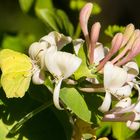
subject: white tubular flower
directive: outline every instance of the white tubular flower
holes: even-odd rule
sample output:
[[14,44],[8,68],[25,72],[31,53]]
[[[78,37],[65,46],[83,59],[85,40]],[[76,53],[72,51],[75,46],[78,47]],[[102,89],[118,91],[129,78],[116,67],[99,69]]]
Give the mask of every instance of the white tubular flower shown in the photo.
[[55,31],[52,32],[45,36],[40,39],[40,42],[44,41],[47,42],[52,46],[52,45],[57,46],[57,49],[60,50],[66,45],[70,43],[72,40],[72,38],[68,36],[64,36],[64,35],[59,33]]
[[74,55],[66,52],[62,52],[58,51],[57,50],[56,46],[53,46],[48,49],[46,54],[45,55],[45,64],[48,70],[56,79],[55,78],[56,82],[55,80],[56,83],[53,95],[53,98],[55,106],[59,109],[62,109],[59,104],[59,93],[62,80],[68,78],[70,76],[77,70],[81,63],[81,59]]
[[117,66],[114,66],[111,62],[107,62],[105,66],[104,67],[104,88],[105,86],[106,94],[104,100],[102,104],[99,108],[100,111],[105,112],[109,110],[111,103],[111,95],[108,94],[111,94],[118,98],[119,99],[126,97],[129,97],[131,93],[131,89],[132,87],[128,85],[123,85],[126,83],[127,77],[128,76],[126,70],[124,70],[124,69]]
[[41,38],[39,42],[36,42],[32,44],[31,45],[29,49],[29,55],[31,58],[32,59],[34,68],[33,75],[32,79],[34,84],[43,84],[45,79],[45,72],[47,69],[45,63],[45,55],[48,49],[48,48],[56,46],[55,47],[56,51],[57,49],[59,50],[64,46],[72,41],[71,37],[64,36],[64,35],[54,31],[55,32],[52,32],[45,36]]

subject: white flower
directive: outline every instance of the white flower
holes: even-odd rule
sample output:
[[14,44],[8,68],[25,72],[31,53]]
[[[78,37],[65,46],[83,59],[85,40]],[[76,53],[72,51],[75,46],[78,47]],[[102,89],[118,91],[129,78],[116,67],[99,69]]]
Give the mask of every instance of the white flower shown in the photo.
[[106,94],[104,100],[102,104],[99,108],[100,111],[105,112],[109,110],[111,103],[111,94],[116,97],[116,98],[121,99],[125,97],[129,97],[130,96],[132,87],[129,85],[124,85],[126,84],[128,75],[126,70],[124,70],[124,69],[117,66],[114,66],[111,62],[107,62],[105,66],[104,67],[104,85],[106,92]]
[[66,52],[57,51],[57,50],[56,46],[53,46],[48,49],[46,54],[45,55],[45,64],[48,70],[55,78],[56,85],[55,86],[53,98],[55,106],[59,109],[61,109],[60,105],[59,104],[59,93],[62,80],[68,78],[70,76],[77,70],[81,63],[81,59],[74,55]]
[[43,84],[45,79],[45,72],[47,69],[47,68],[45,64],[45,56],[46,52],[48,49],[49,48],[53,46],[57,46],[58,47],[54,47],[59,50],[67,44],[71,42],[71,37],[64,36],[64,35],[54,31],[45,36],[41,38],[39,42],[36,42],[32,44],[31,45],[29,48],[29,55],[31,58],[33,63],[33,67],[34,67],[32,80],[34,84]]

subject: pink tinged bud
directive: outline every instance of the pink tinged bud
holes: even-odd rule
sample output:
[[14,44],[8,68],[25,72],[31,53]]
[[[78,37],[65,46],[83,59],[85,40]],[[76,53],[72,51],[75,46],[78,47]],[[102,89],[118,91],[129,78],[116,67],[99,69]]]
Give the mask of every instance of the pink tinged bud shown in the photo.
[[80,25],[86,40],[87,44],[89,44],[89,39],[88,26],[88,22],[93,6],[93,4],[91,3],[87,3],[82,9],[80,12],[79,21],[80,19]]
[[129,51],[127,56],[117,63],[115,64],[118,66],[120,66],[128,62],[134,58],[134,57],[140,53],[140,37],[138,37],[135,41],[130,51]]
[[109,52],[103,60],[98,66],[97,69],[98,71],[102,69],[107,61],[109,61],[109,60],[120,48],[123,41],[123,34],[121,33],[117,33],[114,37],[112,41],[112,46]]
[[132,24],[130,24],[126,26],[124,33],[124,39],[122,45],[122,47],[125,46],[128,41],[133,33],[135,29],[134,25]]
[[90,38],[91,36],[90,40],[91,40],[89,48],[89,56],[90,64],[93,64],[94,60],[94,49],[96,45],[96,43],[98,40],[101,26],[99,22],[96,22],[96,23],[92,25],[91,32]]
[[140,35],[140,29],[139,31],[138,29],[134,31],[133,34],[124,48],[121,53],[114,58],[111,62],[114,64],[115,63],[120,59],[131,49],[134,42]]

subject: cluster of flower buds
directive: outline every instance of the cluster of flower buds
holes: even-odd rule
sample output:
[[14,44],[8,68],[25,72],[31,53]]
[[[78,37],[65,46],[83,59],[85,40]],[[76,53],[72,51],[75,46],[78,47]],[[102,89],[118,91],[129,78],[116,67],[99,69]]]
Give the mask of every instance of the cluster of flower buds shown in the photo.
[[[99,108],[99,110],[103,112],[107,112],[103,120],[108,121],[122,121],[122,117],[124,113],[130,113],[129,117],[123,119],[127,122],[127,126],[131,129],[136,130],[140,127],[140,123],[137,121],[140,121],[140,89],[138,84],[139,84],[136,80],[137,77],[139,73],[139,69],[136,63],[137,62],[134,62],[133,58],[140,53],[140,30],[135,28],[133,24],[129,24],[125,29],[124,33],[118,33],[113,37],[111,45],[111,48],[109,49],[104,48],[103,45],[100,45],[100,50],[99,47],[98,42],[99,34],[101,26],[99,22],[94,23],[91,28],[91,32],[89,34],[88,27],[88,21],[93,7],[92,3],[87,3],[82,9],[80,13],[80,24],[87,44],[89,64],[92,65],[96,66],[96,72],[102,73],[104,78],[103,80],[105,93],[106,92],[104,100],[102,104]],[[138,98],[135,103],[132,104],[131,101],[132,91],[133,89],[138,91]],[[109,111],[111,105],[111,101],[112,101],[111,95],[113,95],[118,101],[113,110]]]

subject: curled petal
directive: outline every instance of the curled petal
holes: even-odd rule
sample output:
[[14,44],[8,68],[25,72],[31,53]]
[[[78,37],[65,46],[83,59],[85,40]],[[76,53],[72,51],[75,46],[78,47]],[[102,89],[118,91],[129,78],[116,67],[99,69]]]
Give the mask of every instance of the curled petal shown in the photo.
[[39,43],[40,42],[36,42],[32,44],[31,45],[29,49],[29,56],[36,62],[34,63],[38,63],[40,65],[41,69],[46,69],[45,66],[44,57],[46,52],[49,47],[49,44],[47,42],[43,42]]
[[44,41],[47,42],[52,46],[53,44],[53,46],[57,46],[57,49],[60,50],[66,45],[70,43],[72,40],[72,38],[68,36],[64,36],[64,35],[59,33],[55,31],[52,32],[45,36],[40,39],[40,42]]
[[32,59],[36,59],[37,57],[41,56],[44,51],[48,48],[48,43],[47,42],[43,42],[39,43],[40,42],[36,42],[32,44],[31,45],[29,48],[28,54],[29,52],[29,54]]
[[45,79],[45,75],[44,71],[42,71],[39,69],[35,71],[32,77],[32,79],[33,83],[39,85],[44,83]]
[[77,56],[79,51],[79,50],[82,45],[83,45],[84,41],[85,40],[80,39],[76,39],[72,41],[72,42],[74,46],[74,51]]
[[137,63],[133,62],[128,62],[128,63],[123,66],[123,67],[127,72],[128,73],[127,82],[132,81],[139,73],[139,69]]
[[131,99],[128,97],[129,98],[125,98],[119,101],[115,106],[118,107],[125,108],[130,106],[131,104]]
[[100,43],[96,43],[96,46],[94,52],[94,61],[95,65],[98,65],[101,60],[105,57],[105,51],[106,51],[102,44]]
[[140,125],[140,123],[138,122],[127,121],[126,126],[127,124],[127,127],[134,131],[137,131],[139,129]]
[[115,89],[110,89],[111,92],[114,96],[122,98],[123,97],[129,97],[131,93],[132,87],[130,85],[126,85],[119,88]]
[[53,100],[54,104],[56,107],[57,108],[60,110],[62,110],[64,109],[60,106],[59,101],[59,97],[60,89],[62,81],[62,79],[57,82],[59,83],[56,83],[54,90],[53,96]]
[[107,62],[104,68],[104,84],[105,88],[109,90],[116,89],[121,87],[125,84],[127,77],[127,72],[122,68],[115,66],[110,62]]
[[104,100],[102,104],[98,109],[102,112],[105,112],[109,110],[111,103],[111,94],[108,92],[106,92]]

